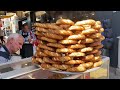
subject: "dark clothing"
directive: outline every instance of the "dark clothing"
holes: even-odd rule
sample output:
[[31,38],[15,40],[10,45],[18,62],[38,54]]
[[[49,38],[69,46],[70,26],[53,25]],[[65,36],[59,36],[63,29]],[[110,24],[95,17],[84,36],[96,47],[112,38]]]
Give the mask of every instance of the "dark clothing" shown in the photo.
[[5,43],[4,38],[4,36],[0,36],[0,39],[3,45]]
[[22,36],[25,38],[28,37],[28,32],[26,33],[22,32]]
[[22,49],[20,49],[20,55],[23,57],[21,58],[25,58],[33,56],[33,45],[31,44],[23,44]]

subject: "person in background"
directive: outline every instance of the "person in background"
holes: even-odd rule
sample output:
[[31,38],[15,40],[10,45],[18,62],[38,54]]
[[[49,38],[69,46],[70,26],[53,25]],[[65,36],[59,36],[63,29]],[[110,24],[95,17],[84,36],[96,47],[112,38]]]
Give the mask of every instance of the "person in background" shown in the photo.
[[0,48],[0,63],[4,63],[10,61],[11,59],[11,55],[15,53],[19,50],[23,48],[22,47],[24,40],[23,36],[17,33],[12,33],[14,34],[10,34],[10,36],[9,36],[5,45],[1,45]]
[[19,31],[21,32],[19,32],[24,38],[24,43],[22,49],[20,51],[20,55],[23,57],[21,58],[25,58],[33,56],[35,48],[34,48],[36,40],[36,36],[35,35],[29,27],[27,23],[23,24],[23,29]]
[[29,43],[34,44],[34,40],[36,40],[36,38],[33,32],[32,33],[32,29],[31,31],[27,23],[26,23],[24,24],[23,25],[23,29],[19,31],[21,32],[19,32],[24,38],[24,43]]

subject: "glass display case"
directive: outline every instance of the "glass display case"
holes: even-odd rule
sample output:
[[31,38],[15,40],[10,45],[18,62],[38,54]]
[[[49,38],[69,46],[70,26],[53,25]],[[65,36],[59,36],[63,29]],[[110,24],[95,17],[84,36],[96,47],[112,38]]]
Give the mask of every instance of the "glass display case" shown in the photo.
[[[110,58],[105,56],[103,56],[103,65],[97,69],[95,70],[93,70],[89,72],[84,73],[72,74],[65,74],[52,72],[47,70],[43,70],[38,67],[32,63],[31,62],[31,58],[27,58],[23,60],[21,60],[14,62],[16,61],[6,64],[5,64],[1,66],[0,64],[0,67],[11,66],[12,69],[13,67],[13,70],[1,73],[0,78],[3,79],[109,79],[109,66]],[[16,65],[16,69],[15,67]],[[1,67],[0,69],[2,69]]]

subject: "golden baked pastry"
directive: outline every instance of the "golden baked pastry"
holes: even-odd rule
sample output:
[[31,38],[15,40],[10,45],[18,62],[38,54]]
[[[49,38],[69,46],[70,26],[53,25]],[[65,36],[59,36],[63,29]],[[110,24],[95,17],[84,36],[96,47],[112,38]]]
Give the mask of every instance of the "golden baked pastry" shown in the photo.
[[56,49],[56,52],[61,53],[70,53],[75,52],[75,50],[68,48],[63,48],[59,49]]
[[72,26],[67,30],[76,30],[81,31],[86,29],[82,26]]
[[85,56],[85,53],[79,52],[74,52],[70,54],[69,55],[69,56],[76,57]]
[[89,44],[90,48],[91,47],[97,46],[102,44],[100,43],[102,42],[99,41]]
[[79,39],[78,44],[82,44],[93,43],[95,41],[91,38],[85,38],[84,40],[80,40]]
[[52,33],[44,33],[44,36],[52,39],[56,39],[60,40],[63,39],[63,36],[54,34]]
[[61,24],[60,27],[66,30],[67,29],[72,25],[69,25]]
[[85,62],[82,60],[71,60],[64,63],[67,64],[73,64],[71,65],[76,64],[80,64]]
[[48,42],[55,43],[58,41],[56,40],[45,37],[41,37],[40,39]]
[[86,71],[86,68],[83,66],[79,66],[77,67],[72,67],[67,69],[66,71],[73,72],[82,72]]
[[96,21],[92,19],[89,19],[87,20],[78,21],[74,24],[77,25],[79,26],[80,25],[95,25]]
[[56,68],[51,65],[46,63],[42,63],[40,66],[44,69],[55,70],[60,70]]
[[69,47],[67,48],[76,49],[87,47],[83,44],[76,44],[74,45],[67,46]]
[[74,22],[72,20],[68,19],[58,19],[56,22],[56,24],[63,24],[61,25],[65,24],[70,25],[74,25]]
[[48,55],[49,56],[55,56],[53,57],[57,56],[61,56],[61,55],[55,52],[47,51],[49,50],[44,50],[44,53]]
[[89,52],[93,50],[93,47],[87,47],[83,48],[77,51],[84,52],[82,53],[86,52]]
[[60,64],[60,62],[53,61],[53,60],[48,57],[43,57],[43,61],[47,63],[56,64]]
[[93,66],[94,68],[97,67],[101,66],[103,62],[102,60],[99,61],[94,63]]
[[35,55],[37,57],[41,57],[48,56],[44,53],[39,51],[40,52],[36,52]]
[[85,39],[85,35],[79,34],[78,35],[74,35],[68,36],[68,38],[66,39],[73,40]]
[[96,33],[96,30],[92,28],[88,29],[84,30],[83,29],[82,34],[87,35]]
[[59,43],[47,43],[47,46],[58,48],[65,48],[65,46]]
[[40,63],[45,63],[43,59],[41,58],[36,58],[36,62],[37,61]]
[[64,44],[76,44],[78,42],[75,40],[62,40],[60,41],[59,42],[59,43]]
[[57,61],[61,61],[62,62],[71,60],[72,58],[68,56],[63,56],[61,57],[53,57],[52,60]]
[[85,30],[88,29],[92,28],[92,26],[90,25],[80,25],[83,26]]
[[43,44],[39,44],[38,47],[44,49],[51,50],[49,51],[54,51],[54,49]]
[[93,66],[93,62],[88,62],[81,64],[78,66],[82,66],[86,68],[87,70],[87,68],[91,68]]
[[62,64],[52,64],[52,66],[58,69],[65,70],[71,67],[70,65]]

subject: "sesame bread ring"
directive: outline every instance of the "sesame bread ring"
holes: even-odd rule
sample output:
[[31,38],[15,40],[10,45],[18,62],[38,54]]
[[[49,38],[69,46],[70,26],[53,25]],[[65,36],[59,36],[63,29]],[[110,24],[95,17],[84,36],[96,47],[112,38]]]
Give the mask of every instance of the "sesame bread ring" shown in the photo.
[[85,28],[81,26],[72,26],[67,30],[79,30],[77,31],[85,30]]
[[94,63],[92,62],[87,62],[82,64],[78,65],[81,66],[82,66],[86,68],[87,69],[92,67]]
[[102,41],[106,38],[102,35],[101,37],[100,37],[101,42]]
[[99,50],[98,49],[94,49],[89,53],[94,54],[99,52]]
[[47,46],[58,48],[65,48],[65,46],[61,44],[57,43],[47,43]]
[[42,68],[48,69],[52,67],[50,64],[44,63],[40,65]]
[[71,60],[72,58],[68,56],[63,56],[61,57],[53,57],[52,60],[57,61],[61,61],[62,62]]
[[36,51],[40,51],[40,49],[37,45],[36,50]]
[[61,56],[61,55],[55,52],[47,51],[49,50],[44,50],[44,53],[48,55],[49,56],[55,56],[53,57],[57,56]]
[[87,29],[82,31],[82,34],[87,35],[91,34],[96,33],[96,30],[91,28],[92,29]]
[[35,28],[37,32],[38,30],[40,33],[43,32],[48,32],[48,30],[44,28],[37,27]]
[[99,49],[103,48],[103,44],[99,45],[93,48],[100,50]]
[[86,29],[89,29],[93,27],[90,25],[82,25],[86,31]]
[[46,23],[45,26],[46,24],[46,28],[50,29],[59,30],[57,29],[62,29],[62,28],[58,26],[54,23]]
[[103,58],[100,56],[95,56],[95,60],[97,61],[98,60]]
[[100,43],[102,42],[98,41],[93,43],[92,43],[88,46],[93,47],[94,47],[102,44]]
[[63,36],[51,33],[44,33],[44,36],[52,39],[58,39],[59,40],[63,39]]
[[101,25],[102,25],[101,22],[102,21],[96,21],[96,24]]
[[95,39],[96,38],[100,38],[101,37],[101,33],[97,33],[90,35],[89,38]]
[[42,32],[36,31],[35,30],[35,35],[39,36],[43,36],[44,35],[40,33]]
[[94,68],[97,67],[101,66],[103,63],[103,61],[101,60],[99,61],[94,63],[93,66]]
[[65,36],[66,34],[66,36],[71,35],[74,33],[71,31],[66,30],[62,29],[58,29],[60,30],[54,30],[52,33],[63,35]]
[[104,28],[100,28],[99,32],[101,33],[104,32]]
[[83,66],[79,66],[77,67],[72,67],[67,69],[66,71],[73,72],[82,72],[86,71],[86,68]]
[[61,53],[70,53],[75,52],[75,50],[68,48],[63,48],[59,49],[56,49],[56,52]]
[[72,31],[68,31],[63,29],[56,30],[50,29],[46,29],[38,27],[36,27],[36,31],[37,29],[36,34],[37,35],[41,35],[41,32],[44,32],[49,33],[49,32],[54,34],[65,35],[72,35],[73,34]]
[[101,42],[102,40],[100,38],[96,38],[95,37],[94,42],[99,42],[97,41]]
[[97,21],[94,26],[91,27],[98,30],[103,27],[102,26],[98,21]]
[[53,60],[47,57],[43,57],[43,61],[46,63],[56,64],[60,64],[60,62],[53,61]]
[[61,24],[64,25],[62,24],[70,25],[74,25],[74,22],[72,20],[68,19],[58,19],[56,22],[56,24]]
[[80,50],[82,53],[87,52],[89,52],[93,50],[93,47],[87,47],[83,48]]
[[58,41],[56,40],[45,37],[41,37],[40,39],[48,42],[55,43]]
[[52,64],[52,66],[58,69],[65,70],[71,67],[70,65],[62,64]]
[[49,51],[54,51],[54,49],[46,46],[47,45],[41,44],[39,44],[38,47],[44,49],[51,50]]
[[35,57],[42,57],[47,56],[45,53],[41,52],[36,52],[35,55]]
[[60,27],[66,30],[72,25],[66,25],[62,24],[64,25],[60,25]]
[[40,66],[44,69],[55,70],[60,70],[47,63],[42,63]]
[[40,63],[45,63],[43,59],[41,58],[36,58],[36,61]]
[[94,55],[90,54],[90,55],[85,56],[85,60],[89,61],[90,60],[94,58]]
[[74,44],[76,45],[72,45],[68,46],[68,48],[75,49],[87,47],[83,44]]
[[89,43],[93,43],[95,41],[91,38],[87,38],[83,40],[79,40],[78,43],[79,44],[84,44]]
[[96,20],[90,19],[86,20],[78,21],[74,24],[77,25],[79,26],[80,25],[95,25],[96,22],[94,21]]
[[62,40],[60,41],[59,42],[59,43],[64,44],[76,44],[78,42],[75,40]]
[[85,53],[79,52],[74,52],[70,54],[69,55],[69,56],[76,57],[85,56]]
[[36,57],[34,55],[31,60],[32,60],[32,63],[39,63],[36,61]]
[[79,34],[77,35],[72,35],[67,38],[67,39],[72,40],[74,40],[85,39],[85,35]]
[[82,60],[71,60],[64,63],[67,64],[73,64],[71,65],[76,64],[81,64],[85,62]]
[[81,34],[83,32],[81,31],[72,31],[74,34],[75,35]]
[[102,53],[103,52],[99,51],[93,55],[98,56],[102,54]]

